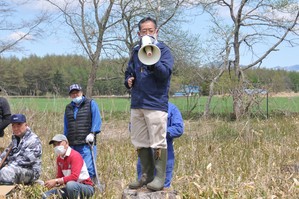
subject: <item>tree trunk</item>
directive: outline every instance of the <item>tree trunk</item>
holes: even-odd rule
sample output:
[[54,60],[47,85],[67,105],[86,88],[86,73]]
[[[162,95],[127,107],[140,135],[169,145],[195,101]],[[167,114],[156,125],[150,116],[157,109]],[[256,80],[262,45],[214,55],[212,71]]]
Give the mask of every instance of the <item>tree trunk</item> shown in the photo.
[[214,95],[214,86],[215,84],[223,74],[226,68],[227,67],[222,67],[222,68],[219,73],[216,77],[214,77],[209,86],[209,94],[208,99],[205,106],[205,110],[203,115],[205,119],[206,118],[209,117],[210,113],[210,105],[212,98]]
[[214,84],[213,80],[210,84],[209,89],[209,95],[206,103],[204,112],[203,116],[204,118],[208,118],[210,114],[210,106],[212,98],[214,95]]
[[244,91],[237,88],[234,88],[232,92],[233,104],[233,112],[231,116],[231,119],[235,120],[239,120],[245,113],[244,105],[243,103],[243,99]]
[[97,60],[92,60],[92,65],[88,79],[87,87],[86,92],[86,96],[89,98],[91,98],[93,93],[93,88],[96,78],[97,69],[99,65],[99,61]]

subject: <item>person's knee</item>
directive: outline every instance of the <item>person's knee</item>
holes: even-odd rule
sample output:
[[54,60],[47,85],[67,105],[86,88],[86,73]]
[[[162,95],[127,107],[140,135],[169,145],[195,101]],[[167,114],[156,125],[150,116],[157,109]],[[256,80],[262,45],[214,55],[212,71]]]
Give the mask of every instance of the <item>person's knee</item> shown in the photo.
[[16,175],[14,169],[12,167],[6,166],[8,167],[3,167],[0,171],[0,182],[3,183],[14,183],[15,181],[15,179]]
[[66,186],[67,192],[72,191],[76,189],[78,185],[77,186],[77,182],[73,181],[70,181],[66,183]]

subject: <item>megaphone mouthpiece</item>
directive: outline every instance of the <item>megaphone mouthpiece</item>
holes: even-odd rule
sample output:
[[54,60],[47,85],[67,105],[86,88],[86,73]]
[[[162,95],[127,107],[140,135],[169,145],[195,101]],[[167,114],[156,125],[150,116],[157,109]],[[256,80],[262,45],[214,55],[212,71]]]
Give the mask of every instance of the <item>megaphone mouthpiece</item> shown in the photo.
[[152,54],[152,50],[153,50],[151,46],[146,46],[144,49],[145,52],[148,57],[151,57],[153,53]]

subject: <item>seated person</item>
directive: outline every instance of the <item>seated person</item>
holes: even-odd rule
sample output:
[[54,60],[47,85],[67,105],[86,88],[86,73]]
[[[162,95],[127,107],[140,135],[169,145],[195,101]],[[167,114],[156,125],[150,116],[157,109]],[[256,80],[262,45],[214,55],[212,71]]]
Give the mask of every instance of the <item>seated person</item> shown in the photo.
[[29,128],[27,124],[25,115],[21,114],[15,114],[10,117],[10,122],[12,126],[13,135],[12,136],[12,141],[10,144],[3,152],[0,156],[0,184],[30,184],[38,179],[40,175],[41,171],[41,165],[42,145],[40,140],[38,136]]
[[[70,147],[67,139],[65,135],[61,134],[56,134],[49,143],[50,145],[53,144],[55,154],[58,156],[56,160],[57,166],[57,171],[56,178],[49,180],[45,182],[45,186],[50,190],[43,194],[42,198],[47,198],[54,194],[59,195],[63,198],[74,199],[78,198],[83,199],[92,197],[94,193],[93,183],[90,177],[85,163],[81,155],[76,151]],[[64,187],[60,189],[52,189],[52,188],[56,187],[64,185]]]

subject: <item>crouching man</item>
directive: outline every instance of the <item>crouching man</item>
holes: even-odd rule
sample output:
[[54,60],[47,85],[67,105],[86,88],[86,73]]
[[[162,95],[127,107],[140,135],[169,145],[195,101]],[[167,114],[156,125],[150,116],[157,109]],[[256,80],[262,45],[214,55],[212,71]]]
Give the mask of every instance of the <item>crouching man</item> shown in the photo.
[[0,156],[0,184],[30,184],[38,179],[40,175],[41,171],[41,166],[42,146],[41,142],[37,135],[31,131],[27,124],[25,115],[21,114],[15,114],[10,117],[10,122],[12,126],[12,130],[13,134],[11,143],[3,152]]
[[31,130],[27,124],[25,115],[21,114],[15,114],[10,117],[10,122],[12,126],[13,135],[12,136],[12,140],[10,144],[4,151],[0,156],[0,184],[31,184],[39,178],[41,171],[41,165],[42,145],[40,140],[38,136],[34,133]]
[[[56,178],[46,181],[45,185],[48,189],[52,189],[43,194],[42,198],[47,198],[54,194],[60,196],[61,198],[76,199],[78,198],[83,199],[92,197],[94,193],[93,183],[90,177],[85,163],[81,155],[76,151],[70,147],[67,138],[62,134],[56,134],[49,143],[50,145],[53,144],[55,154],[57,155],[56,164],[57,162],[57,171]],[[64,186],[60,189],[53,189],[51,188],[62,186]]]

